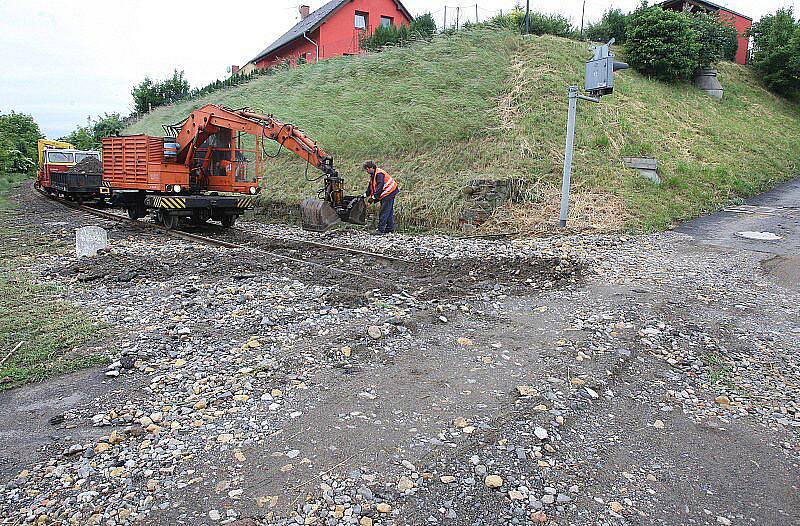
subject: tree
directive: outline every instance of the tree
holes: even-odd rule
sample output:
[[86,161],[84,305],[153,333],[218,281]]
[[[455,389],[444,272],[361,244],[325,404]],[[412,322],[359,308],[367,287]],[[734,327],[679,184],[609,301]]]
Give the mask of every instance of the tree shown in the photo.
[[134,100],[134,112],[139,113],[145,113],[158,106],[162,103],[155,84],[147,75],[140,83],[133,88],[131,93]]
[[71,143],[76,149],[85,150],[91,150],[99,148],[99,144],[95,139],[93,134],[91,120],[87,118],[87,126],[77,126],[76,129],[65,136],[59,138],[59,140]]
[[157,89],[163,104],[169,104],[180,100],[188,96],[190,89],[189,83],[184,77],[184,70],[179,71],[174,69],[172,77],[164,80],[156,84]]
[[175,69],[172,76],[162,81],[155,82],[148,77],[144,79],[132,89],[131,93],[134,100],[134,111],[137,113],[145,113],[156,107],[166,104],[176,102],[188,96],[190,92],[190,86],[188,81],[184,77],[184,72]]
[[102,145],[102,139],[106,137],[119,135],[124,127],[124,122],[119,113],[105,113],[103,116],[99,116],[96,120],[88,116],[86,126],[79,126],[67,135],[59,139],[73,144],[77,149],[86,150],[93,150],[100,149]]
[[12,112],[8,114],[0,114],[0,170],[8,172],[20,171],[31,172],[38,156],[37,141],[44,137],[32,115]]
[[754,52],[752,60],[752,64],[767,88],[779,94],[796,97],[800,95],[800,24],[796,22],[791,8],[779,9],[775,14],[764,16],[750,28],[749,34],[754,40]]
[[102,116],[100,116],[92,124],[92,135],[97,142],[100,142],[103,138],[111,136],[117,136],[121,133],[125,126],[123,119],[119,113],[106,113]]
[[596,42],[607,42],[613,38],[617,44],[623,45],[626,40],[626,32],[629,15],[626,15],[621,9],[613,8],[606,11],[599,22],[589,25],[584,32],[584,36],[589,40]]

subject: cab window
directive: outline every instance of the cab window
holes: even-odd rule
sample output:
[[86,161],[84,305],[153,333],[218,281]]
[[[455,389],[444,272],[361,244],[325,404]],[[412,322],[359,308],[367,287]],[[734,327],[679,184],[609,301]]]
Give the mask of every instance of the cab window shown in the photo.
[[53,151],[48,152],[47,158],[49,163],[69,163],[74,162],[72,153],[68,153]]
[[78,163],[82,161],[84,159],[88,157],[92,157],[99,160],[99,156],[97,154],[85,153],[76,153],[75,156],[75,162]]

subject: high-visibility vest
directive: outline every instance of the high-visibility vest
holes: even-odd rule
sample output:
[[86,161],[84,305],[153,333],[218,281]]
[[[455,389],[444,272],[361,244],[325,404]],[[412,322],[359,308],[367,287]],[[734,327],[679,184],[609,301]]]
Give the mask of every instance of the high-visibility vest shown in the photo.
[[371,178],[370,189],[370,194],[374,195],[377,185],[377,174],[383,174],[384,178],[384,183],[383,190],[378,200],[385,198],[397,189],[398,187],[397,181],[385,171],[378,168],[375,173]]

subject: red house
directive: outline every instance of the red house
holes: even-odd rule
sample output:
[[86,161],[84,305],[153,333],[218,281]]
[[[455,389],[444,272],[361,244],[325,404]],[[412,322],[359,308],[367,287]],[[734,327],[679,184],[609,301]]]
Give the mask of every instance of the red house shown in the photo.
[[301,20],[286,33],[266,48],[250,62],[258,68],[263,68],[287,61],[291,64],[315,62],[319,60],[340,55],[355,54],[360,51],[360,42],[362,37],[371,33],[377,25],[409,25],[413,17],[399,0],[331,0],[315,11],[309,13],[309,6],[300,5]]
[[752,25],[752,18],[746,16],[714,3],[706,0],[668,0],[661,3],[661,8],[677,11],[700,12],[705,12],[718,15],[721,20],[730,24],[737,30],[739,43],[735,61],[740,64],[744,64],[747,62],[749,49],[749,38],[745,35]]

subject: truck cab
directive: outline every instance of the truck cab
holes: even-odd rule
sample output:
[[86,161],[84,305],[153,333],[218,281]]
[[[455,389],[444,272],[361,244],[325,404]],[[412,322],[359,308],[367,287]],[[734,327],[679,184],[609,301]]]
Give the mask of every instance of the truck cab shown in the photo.
[[59,175],[64,173],[88,157],[93,157],[100,161],[100,151],[75,149],[73,145],[69,143],[58,141],[40,140],[38,144],[39,161],[37,181],[38,186],[50,192],[66,191],[68,189],[60,187],[64,185]]

